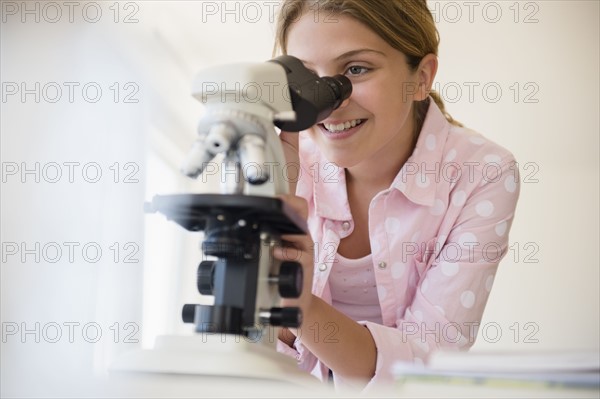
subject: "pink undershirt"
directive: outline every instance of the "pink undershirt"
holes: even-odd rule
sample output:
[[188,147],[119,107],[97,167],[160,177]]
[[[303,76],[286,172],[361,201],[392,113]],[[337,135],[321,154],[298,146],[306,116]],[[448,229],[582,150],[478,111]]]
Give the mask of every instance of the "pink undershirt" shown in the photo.
[[345,258],[339,254],[336,254],[329,280],[332,297],[332,306],[356,321],[369,321],[382,324],[382,317],[374,274],[371,254],[359,259],[349,259]]

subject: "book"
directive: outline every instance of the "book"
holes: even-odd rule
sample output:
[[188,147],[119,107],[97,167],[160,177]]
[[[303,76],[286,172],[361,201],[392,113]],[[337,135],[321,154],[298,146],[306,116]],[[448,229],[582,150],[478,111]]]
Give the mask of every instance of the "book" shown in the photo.
[[600,353],[596,350],[590,351],[500,352],[463,352],[439,350],[433,353],[424,364],[417,364],[406,362],[399,362],[394,365],[393,371],[397,381],[402,382],[411,381],[448,383],[453,384],[489,385],[510,387],[557,388],[563,387],[568,388],[600,389]]

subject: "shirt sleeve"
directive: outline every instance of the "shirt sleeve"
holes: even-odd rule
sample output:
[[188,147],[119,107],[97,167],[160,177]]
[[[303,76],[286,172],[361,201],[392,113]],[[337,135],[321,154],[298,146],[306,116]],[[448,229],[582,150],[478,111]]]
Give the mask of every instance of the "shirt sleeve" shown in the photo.
[[289,346],[282,341],[278,339],[276,348],[279,353],[292,357],[297,361],[299,369],[311,374],[321,381],[324,380],[327,373],[327,368],[320,362],[318,360],[315,355],[311,352],[302,344],[298,338],[296,338],[292,347]]
[[450,192],[447,211],[440,230],[441,234],[427,244],[425,252],[415,258],[418,275],[418,283],[412,302],[397,320],[395,328],[368,322],[363,323],[371,332],[377,348],[376,373],[366,389],[377,385],[381,381],[391,381],[393,365],[401,361],[422,363],[431,352],[439,348],[450,350],[466,350],[473,345],[487,300],[490,293],[499,262],[506,255],[508,247],[508,235],[513,219],[520,188],[518,168],[513,156],[509,154],[501,162],[489,167],[482,168],[471,175],[481,177],[477,179],[466,178],[454,185]]

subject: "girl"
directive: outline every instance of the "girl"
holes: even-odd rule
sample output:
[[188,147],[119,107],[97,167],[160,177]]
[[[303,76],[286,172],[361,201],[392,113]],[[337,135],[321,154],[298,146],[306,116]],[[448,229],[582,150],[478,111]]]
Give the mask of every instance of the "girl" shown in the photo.
[[298,196],[284,198],[307,217],[310,235],[283,237],[300,253],[292,254],[288,247],[275,250],[277,259],[300,259],[305,273],[305,291],[298,302],[286,301],[302,308],[304,317],[302,328],[280,331],[279,350],[296,357],[300,367],[324,379],[331,375],[337,385],[343,381],[364,386],[392,380],[392,366],[397,361],[422,362],[436,348],[466,350],[473,344],[499,262],[505,253],[519,191],[518,171],[512,154],[479,134],[463,127],[448,115],[439,96],[431,89],[437,70],[438,34],[425,0],[283,0],[277,27],[277,46],[281,52],[295,56],[317,75],[345,74],[353,83],[352,95],[324,121],[303,132],[281,132],[288,162],[300,163],[300,174],[292,189]]

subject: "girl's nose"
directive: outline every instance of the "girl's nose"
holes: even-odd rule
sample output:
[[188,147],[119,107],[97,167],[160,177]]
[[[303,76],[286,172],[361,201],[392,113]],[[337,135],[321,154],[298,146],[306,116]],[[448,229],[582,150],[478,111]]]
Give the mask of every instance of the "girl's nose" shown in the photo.
[[340,109],[345,107],[349,104],[350,98],[349,98],[345,100],[340,104],[341,105],[337,108]]

